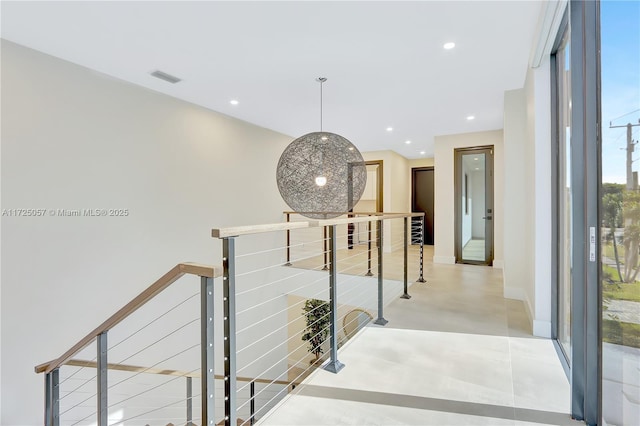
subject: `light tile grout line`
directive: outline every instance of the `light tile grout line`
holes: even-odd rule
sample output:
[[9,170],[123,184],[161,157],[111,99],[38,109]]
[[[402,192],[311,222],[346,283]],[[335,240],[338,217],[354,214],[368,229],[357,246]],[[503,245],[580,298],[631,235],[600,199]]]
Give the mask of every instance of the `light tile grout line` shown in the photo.
[[505,317],[507,329],[507,339],[509,355],[509,367],[511,379],[511,391],[513,412],[514,426],[515,426],[517,420],[516,417],[515,391],[514,377],[513,362],[513,355],[511,345],[512,342],[511,337],[511,330],[509,326],[509,309],[506,297],[503,302],[505,309]]

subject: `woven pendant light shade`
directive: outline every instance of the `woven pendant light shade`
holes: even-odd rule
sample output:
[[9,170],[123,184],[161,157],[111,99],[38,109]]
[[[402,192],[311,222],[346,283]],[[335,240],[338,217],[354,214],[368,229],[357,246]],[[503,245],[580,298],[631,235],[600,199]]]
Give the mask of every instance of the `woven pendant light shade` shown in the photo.
[[365,189],[367,174],[365,162],[360,152],[349,140],[337,134],[326,132],[313,132],[295,139],[285,150],[280,158],[277,169],[277,184],[282,197],[291,209],[307,217],[317,219],[327,219],[336,217],[349,212],[360,199]]

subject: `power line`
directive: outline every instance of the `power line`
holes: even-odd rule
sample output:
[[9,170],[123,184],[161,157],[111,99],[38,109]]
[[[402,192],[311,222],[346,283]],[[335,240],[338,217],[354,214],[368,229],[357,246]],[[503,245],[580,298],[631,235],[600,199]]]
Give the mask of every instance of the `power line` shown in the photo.
[[611,123],[611,122],[616,120],[618,119],[626,116],[637,112],[640,111],[640,109],[636,109],[636,110],[626,113],[620,116],[610,120],[610,125]]

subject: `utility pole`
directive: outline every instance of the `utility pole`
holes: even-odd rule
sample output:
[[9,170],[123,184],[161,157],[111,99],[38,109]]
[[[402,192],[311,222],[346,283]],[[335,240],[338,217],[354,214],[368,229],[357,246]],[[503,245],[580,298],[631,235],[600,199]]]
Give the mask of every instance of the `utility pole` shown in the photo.
[[637,124],[633,124],[629,123],[625,125],[617,126],[612,126],[610,121],[610,128],[621,128],[626,127],[627,131],[627,145],[626,149],[627,153],[626,168],[626,190],[633,190],[637,189],[634,180],[632,169],[632,164],[633,160],[632,158],[634,150],[634,143],[632,139],[632,128],[640,125],[640,119]]
[[[636,238],[624,238],[625,256],[625,267],[624,282],[631,282],[635,281],[635,274],[637,274],[637,270],[640,241]],[[632,155],[634,151],[634,143],[632,139],[632,128],[640,125],[640,118],[637,124],[628,123],[627,125],[613,126],[610,121],[610,128],[621,128],[626,127],[627,131],[627,139],[626,182],[626,191],[635,191],[637,188],[632,169]],[[633,224],[633,218],[625,215],[623,211],[625,229]]]

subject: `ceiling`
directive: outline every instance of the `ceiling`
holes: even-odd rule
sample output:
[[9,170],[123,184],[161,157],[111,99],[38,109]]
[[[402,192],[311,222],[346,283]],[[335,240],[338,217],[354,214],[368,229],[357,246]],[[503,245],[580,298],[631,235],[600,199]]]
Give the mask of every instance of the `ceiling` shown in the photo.
[[[408,158],[433,157],[433,136],[503,128],[503,91],[522,88],[542,2],[515,1],[341,2],[239,2],[153,2],[14,2],[2,1],[1,37],[114,77],[296,137],[319,129],[319,84],[314,79],[321,76],[328,79],[324,86],[324,130],[344,135],[363,151],[391,149]],[[158,69],[184,80],[174,85],[148,75]],[[453,50],[442,49],[445,42],[456,42]]]

